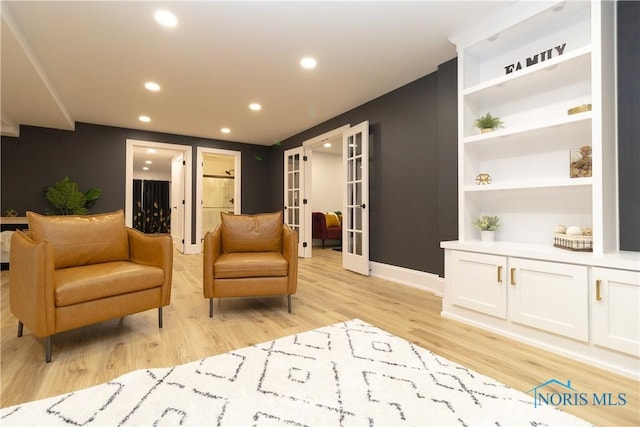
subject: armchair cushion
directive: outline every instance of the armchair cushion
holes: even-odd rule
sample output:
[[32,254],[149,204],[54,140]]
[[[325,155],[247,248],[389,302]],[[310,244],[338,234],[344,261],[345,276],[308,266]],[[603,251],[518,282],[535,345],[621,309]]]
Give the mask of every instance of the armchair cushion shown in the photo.
[[121,210],[112,213],[82,216],[50,216],[42,215],[32,212],[27,212],[27,215],[31,237],[35,243],[47,241],[53,245],[55,256],[55,269],[116,261],[129,261],[129,246],[123,211]]
[[325,214],[326,221],[326,225],[328,228],[335,227],[341,227],[340,219],[339,218],[337,214],[333,212],[329,212]]
[[232,278],[261,277],[286,277],[288,272],[288,262],[280,252],[256,252],[246,253],[226,253],[221,255],[215,262],[215,279]]
[[256,215],[238,215],[221,213],[222,250],[224,253],[243,252],[280,252],[282,248],[282,236],[283,216],[282,212]]
[[55,306],[65,306],[143,290],[157,287],[159,283],[163,282],[164,277],[163,270],[157,267],[148,266],[126,262],[112,262],[61,269],[54,272],[54,280],[56,284],[55,293]]

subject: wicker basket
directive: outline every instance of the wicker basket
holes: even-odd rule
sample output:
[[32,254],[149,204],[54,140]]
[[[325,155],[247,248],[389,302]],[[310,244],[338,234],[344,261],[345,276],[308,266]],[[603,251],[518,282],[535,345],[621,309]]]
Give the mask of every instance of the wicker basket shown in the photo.
[[569,236],[565,234],[557,233],[554,236],[554,246],[560,248],[575,251],[593,252],[593,236]]

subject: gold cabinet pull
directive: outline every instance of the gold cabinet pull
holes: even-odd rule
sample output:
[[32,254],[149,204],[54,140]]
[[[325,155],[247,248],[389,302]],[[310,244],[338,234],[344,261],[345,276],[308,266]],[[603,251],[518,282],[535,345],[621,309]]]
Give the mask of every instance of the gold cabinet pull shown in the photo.
[[502,283],[502,266],[497,266],[497,281],[498,283]]
[[516,268],[511,268],[510,271],[510,284],[512,285],[516,285],[515,276],[515,274]]
[[601,287],[602,281],[600,280],[596,280],[596,301],[600,301],[602,300],[601,291]]

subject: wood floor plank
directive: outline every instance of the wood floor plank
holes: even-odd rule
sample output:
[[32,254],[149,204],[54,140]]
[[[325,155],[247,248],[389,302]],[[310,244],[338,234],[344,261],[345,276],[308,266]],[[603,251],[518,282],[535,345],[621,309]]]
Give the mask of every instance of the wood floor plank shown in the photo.
[[44,364],[43,340],[33,337],[26,327],[22,338],[17,338],[17,321],[9,309],[8,271],[1,272],[1,318],[0,406],[4,407],[80,389],[105,382],[136,369],[176,365],[334,323],[358,318],[428,349],[435,353],[525,392],[552,378],[570,379],[574,388],[587,393],[625,393],[627,403],[623,406],[564,406],[558,407],[600,426],[640,426],[640,383],[440,316],[442,300],[433,294],[373,277],[366,277],[341,269],[341,253],[329,249],[314,249],[312,259],[300,259],[298,291],[293,298],[293,313],[288,315],[286,297],[247,298],[215,300],[213,318],[208,318],[208,302],[202,295],[202,257],[175,253],[172,299],[171,306],[164,308],[164,329],[157,328],[157,311],[153,310],[58,334],[53,339],[53,362]]

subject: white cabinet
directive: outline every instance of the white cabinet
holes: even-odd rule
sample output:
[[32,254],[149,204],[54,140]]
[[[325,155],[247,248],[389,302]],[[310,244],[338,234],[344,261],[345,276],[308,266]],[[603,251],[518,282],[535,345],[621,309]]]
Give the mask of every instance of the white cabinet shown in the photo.
[[453,277],[452,300],[453,304],[503,319],[507,319],[507,298],[506,293],[507,289],[505,271],[506,273],[506,258],[498,256],[456,251],[452,255],[452,260],[454,267],[452,271]]
[[593,343],[633,355],[640,356],[640,272],[626,271],[602,268],[593,268],[591,281],[592,297]]
[[511,321],[586,342],[589,338],[588,283],[588,268],[584,266],[573,265],[516,258],[509,258],[508,264],[509,270],[509,296],[508,301],[510,313],[509,317]]
[[[594,253],[599,254],[616,248],[617,216],[615,206],[615,143],[613,57],[613,2],[588,1],[572,2],[535,2],[517,1],[504,8],[501,14],[451,37],[458,51],[459,240],[464,241],[479,240],[479,232],[472,227],[472,219],[484,215],[497,215],[502,223],[496,235],[500,241],[531,245],[553,245],[553,226],[560,224],[593,228]],[[586,145],[592,147],[592,177],[570,178],[570,150]],[[488,112],[500,117],[505,126],[493,132],[481,134],[473,125],[475,120]],[[570,115],[567,110],[585,104],[592,104],[591,111]],[[491,184],[479,186],[475,178],[482,173],[491,175]]]
[[502,319],[507,319],[513,322],[582,341],[589,341],[588,286],[588,267],[470,252],[454,251],[451,255],[452,264],[450,285],[451,289],[447,296],[453,305]]

